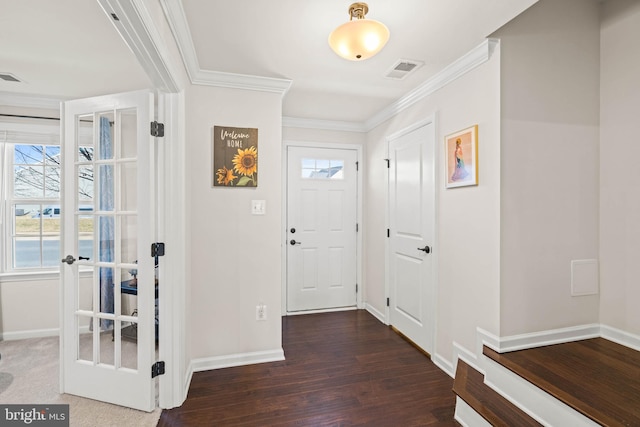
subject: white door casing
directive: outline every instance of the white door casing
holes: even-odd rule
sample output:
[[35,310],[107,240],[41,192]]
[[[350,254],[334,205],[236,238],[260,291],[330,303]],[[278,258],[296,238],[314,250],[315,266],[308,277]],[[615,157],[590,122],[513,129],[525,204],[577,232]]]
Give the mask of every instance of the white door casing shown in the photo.
[[[154,381],[151,377],[151,368],[155,358],[154,260],[150,252],[151,243],[155,242],[155,139],[149,131],[155,99],[148,90],[65,102],[62,110],[63,136],[63,254],[77,260],[71,264],[63,263],[61,269],[62,300],[61,311],[61,392],[68,393],[150,412],[156,407]],[[137,271],[137,296],[134,303],[136,312],[126,312],[127,307],[120,290],[121,280],[131,279],[133,270]],[[107,292],[100,292],[101,275],[106,271],[113,277],[113,313],[103,311],[100,300]],[[113,229],[112,256],[108,259],[103,257],[100,226],[103,221],[110,223]],[[100,117],[107,117],[111,123],[112,153],[101,153]],[[123,340],[121,329],[128,326],[138,330],[132,342]],[[92,175],[93,196],[87,196],[87,191],[80,191],[88,174]],[[112,203],[101,203],[100,195],[105,188],[113,192]],[[100,324],[105,321],[114,325],[113,330],[101,330]],[[92,272],[92,277],[87,279],[80,277],[80,270]],[[81,148],[92,152],[92,156],[80,155]],[[113,180],[103,180],[108,173]]]
[[303,311],[337,309],[356,306],[357,300],[356,290],[357,274],[356,236],[357,218],[357,151],[352,149],[323,148],[288,146],[287,151],[287,216],[286,243],[287,273],[286,310],[291,313]]
[[389,287],[389,323],[429,354],[433,351],[435,312],[435,281],[433,256],[435,233],[435,142],[434,122],[430,121],[389,137],[389,230],[390,234],[389,249],[388,275]]

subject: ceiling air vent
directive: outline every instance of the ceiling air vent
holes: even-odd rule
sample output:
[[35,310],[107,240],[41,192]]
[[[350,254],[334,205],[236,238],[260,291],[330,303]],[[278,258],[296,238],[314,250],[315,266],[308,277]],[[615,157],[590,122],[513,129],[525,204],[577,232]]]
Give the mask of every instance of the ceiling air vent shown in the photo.
[[399,60],[389,69],[385,75],[386,78],[395,79],[399,80],[404,78],[411,73],[421,67],[424,63],[420,61],[402,59]]
[[20,80],[12,74],[10,73],[4,73],[0,72],[0,79],[11,82],[21,82],[21,80]]

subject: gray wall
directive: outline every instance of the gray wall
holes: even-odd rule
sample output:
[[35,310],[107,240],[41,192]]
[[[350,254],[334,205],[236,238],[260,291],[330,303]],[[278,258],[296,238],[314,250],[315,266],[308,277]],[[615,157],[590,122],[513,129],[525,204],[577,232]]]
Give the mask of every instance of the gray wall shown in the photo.
[[571,261],[598,258],[599,194],[599,7],[593,0],[542,0],[492,35],[501,39],[502,59],[501,72],[501,258],[500,335],[505,336],[599,322],[599,295],[571,297]]

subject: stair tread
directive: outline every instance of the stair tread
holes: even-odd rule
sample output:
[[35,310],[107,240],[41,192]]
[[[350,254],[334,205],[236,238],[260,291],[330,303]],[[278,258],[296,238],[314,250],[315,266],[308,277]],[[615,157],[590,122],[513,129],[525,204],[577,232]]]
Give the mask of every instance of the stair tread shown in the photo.
[[504,353],[499,353],[485,346],[483,350],[484,355],[507,368],[592,420],[604,426],[623,426],[640,425],[640,352],[601,338],[578,341]]
[[519,426],[523,427],[530,426],[542,426],[527,414],[484,383],[484,375],[473,368],[459,358],[454,381],[453,391],[479,414],[494,426]]

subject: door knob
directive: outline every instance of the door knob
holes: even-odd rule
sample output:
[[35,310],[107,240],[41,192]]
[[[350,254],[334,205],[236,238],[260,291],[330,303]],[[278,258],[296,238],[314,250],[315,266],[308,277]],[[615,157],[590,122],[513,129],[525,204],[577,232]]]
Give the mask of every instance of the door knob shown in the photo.
[[78,259],[81,260],[90,260],[90,258],[88,257],[79,256]]
[[423,251],[428,254],[431,252],[431,248],[428,246],[423,247],[425,248],[417,248],[418,250]]
[[297,242],[297,241],[293,239],[291,240],[290,241],[290,245],[300,245],[301,243],[302,242]]
[[60,260],[63,262],[61,263],[66,263],[70,265],[71,265],[77,260],[71,255],[67,255],[64,259]]

